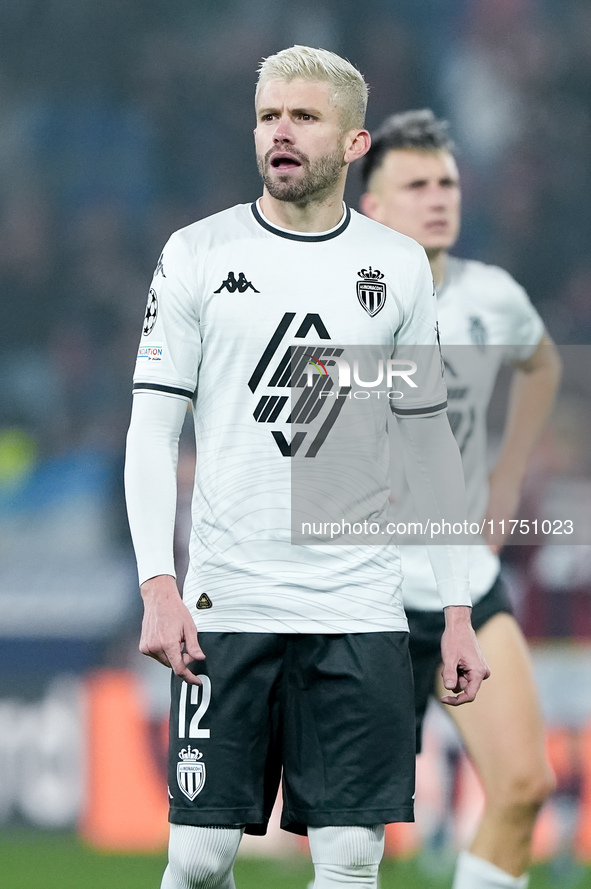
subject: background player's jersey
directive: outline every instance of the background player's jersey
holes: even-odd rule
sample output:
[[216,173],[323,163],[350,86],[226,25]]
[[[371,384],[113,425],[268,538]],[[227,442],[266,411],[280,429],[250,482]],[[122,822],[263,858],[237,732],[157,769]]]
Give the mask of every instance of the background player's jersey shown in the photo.
[[[450,422],[461,451],[465,477],[469,520],[480,522],[486,513],[488,501],[487,409],[501,364],[525,360],[533,354],[544,332],[543,322],[521,286],[504,270],[475,261],[447,257],[445,281],[438,295],[438,314],[442,353],[446,369]],[[426,610],[439,609],[439,598],[425,546],[401,546],[403,574],[403,600],[407,608]],[[473,602],[479,600],[491,587],[499,571],[499,559],[483,544],[470,547],[470,589]],[[399,476],[394,482],[397,498],[409,496]],[[397,447],[394,429],[393,447]]]
[[[399,349],[436,344],[436,308],[430,271],[423,250],[413,241],[347,209],[337,228],[325,233],[301,234],[275,227],[263,217],[257,205],[241,205],[177,231],[167,243],[154,273],[134,378],[134,392],[157,391],[168,397],[193,400],[197,456],[189,566],[182,596],[202,630],[280,632],[353,632],[407,629],[401,601],[399,560],[395,546],[291,545],[292,462],[313,460],[335,439],[351,405],[337,359],[347,359],[347,346],[367,346],[376,360],[388,361]],[[373,393],[364,406],[363,423],[358,425],[367,454],[366,488],[356,507],[375,520],[385,514],[389,490],[388,400]],[[439,354],[419,387],[406,392],[402,410],[428,415],[445,409],[446,394]]]

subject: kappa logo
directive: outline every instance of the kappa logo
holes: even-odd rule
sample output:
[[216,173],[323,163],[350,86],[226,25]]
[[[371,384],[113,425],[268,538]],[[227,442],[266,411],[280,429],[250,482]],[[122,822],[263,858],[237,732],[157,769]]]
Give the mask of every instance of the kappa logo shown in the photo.
[[361,305],[368,314],[372,317],[378,314],[385,304],[386,298],[386,285],[380,281],[385,276],[382,272],[369,266],[369,268],[360,270],[357,274],[363,279],[356,282],[357,297]]
[[180,751],[179,756],[180,761],[177,765],[177,779],[178,785],[183,794],[191,801],[200,793],[204,786],[206,778],[206,771],[205,764],[200,761],[204,755],[196,748],[192,748],[189,746]]
[[237,280],[234,272],[230,271],[227,278],[222,283],[218,289],[213,292],[216,293],[220,293],[223,289],[227,289],[231,293],[238,291],[239,293],[243,293],[250,288],[256,293],[260,292],[255,288],[251,282],[247,280],[244,273],[240,272]]
[[206,593],[202,593],[197,602],[196,607],[199,611],[200,610],[208,609],[213,607],[212,603],[210,599]]
[[156,322],[158,311],[158,301],[156,292],[154,289],[150,289],[148,297],[143,329],[143,335],[148,336],[152,331]]

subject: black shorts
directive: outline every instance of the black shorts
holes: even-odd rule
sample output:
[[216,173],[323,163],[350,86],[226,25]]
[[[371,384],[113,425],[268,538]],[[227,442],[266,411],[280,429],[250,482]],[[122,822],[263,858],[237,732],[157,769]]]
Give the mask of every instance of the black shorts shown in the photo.
[[304,835],[308,826],[363,825],[413,820],[415,757],[414,696],[407,632],[392,632],[342,635],[221,633],[202,632],[199,639],[207,659],[191,666],[202,678],[202,687],[190,686],[173,674],[169,758],[170,821],[175,824],[245,826],[247,833],[264,834],[282,778],[283,803],[282,828]]
[[[443,611],[425,611],[406,609],[410,632],[409,647],[413,669],[415,689],[417,752],[421,751],[423,723],[429,699],[435,692],[436,671],[441,664],[441,653],[440,644],[445,625]],[[489,592],[474,605],[471,616],[473,628],[477,631],[497,613],[513,613],[503,582],[499,575]]]

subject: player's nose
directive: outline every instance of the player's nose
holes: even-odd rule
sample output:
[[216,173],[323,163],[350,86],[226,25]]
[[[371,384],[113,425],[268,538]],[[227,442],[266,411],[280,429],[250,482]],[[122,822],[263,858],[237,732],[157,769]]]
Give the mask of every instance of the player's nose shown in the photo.
[[438,185],[434,185],[429,192],[429,197],[430,203],[436,206],[445,207],[449,201],[449,189],[446,189]]
[[294,139],[293,125],[288,115],[283,115],[278,121],[274,136],[274,142],[277,143],[287,142],[292,143]]

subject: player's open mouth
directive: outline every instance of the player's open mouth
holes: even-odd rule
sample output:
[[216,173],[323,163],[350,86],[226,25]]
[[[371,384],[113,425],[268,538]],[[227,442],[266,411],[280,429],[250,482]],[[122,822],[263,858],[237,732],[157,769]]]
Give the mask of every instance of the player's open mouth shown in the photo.
[[270,162],[271,166],[277,169],[289,169],[301,166],[301,163],[294,157],[290,155],[274,155]]

